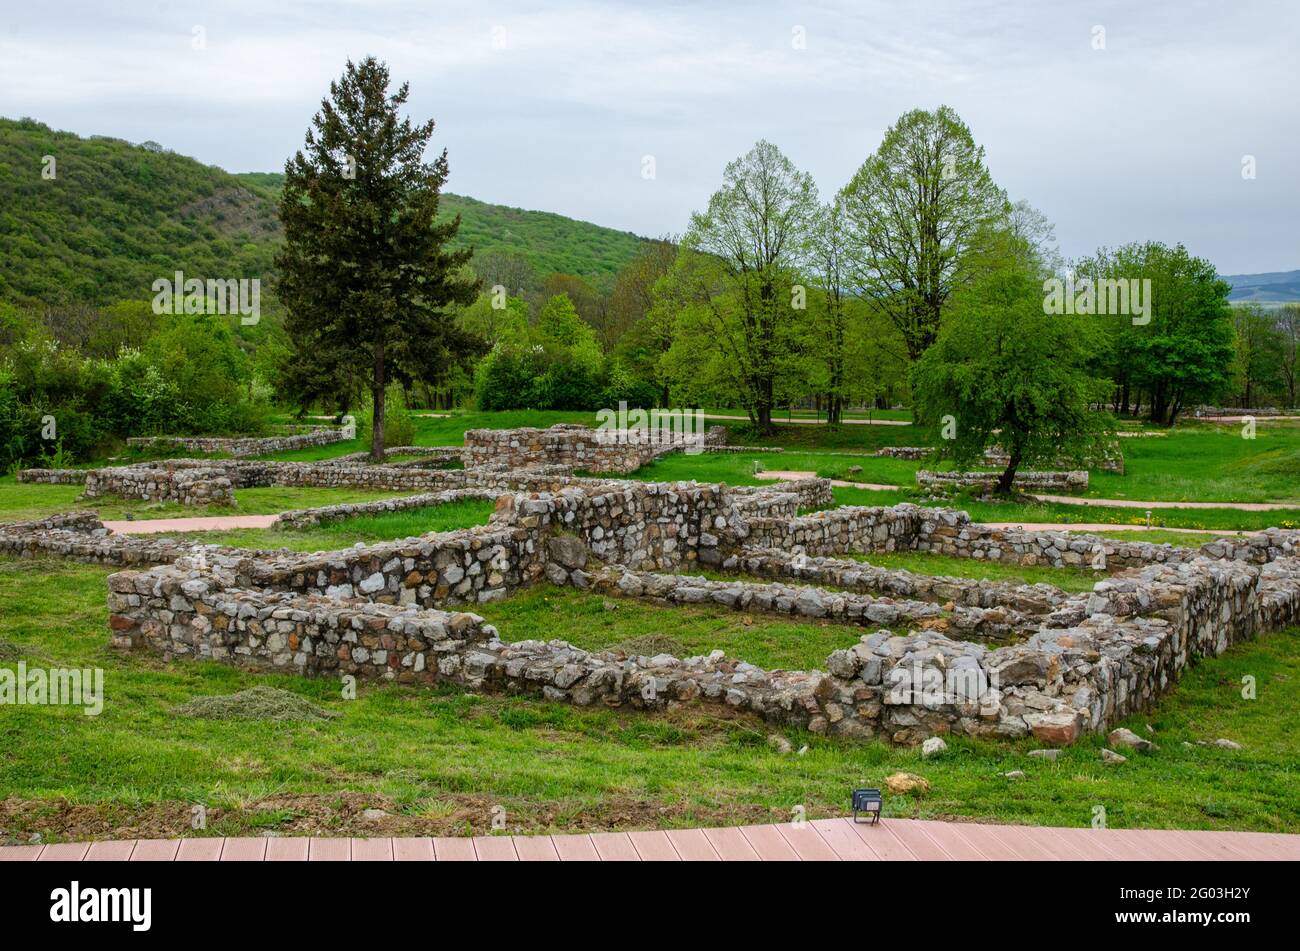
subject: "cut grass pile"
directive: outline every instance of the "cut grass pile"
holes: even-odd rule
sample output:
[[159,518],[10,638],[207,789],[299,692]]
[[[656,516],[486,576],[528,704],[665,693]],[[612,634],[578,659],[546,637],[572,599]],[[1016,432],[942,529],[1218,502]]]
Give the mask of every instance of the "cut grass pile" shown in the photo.
[[175,708],[174,713],[179,716],[208,720],[253,720],[271,722],[298,722],[305,721],[320,722],[339,716],[294,693],[266,685],[260,685],[228,695],[197,697]]
[[[587,831],[787,821],[797,805],[811,817],[847,814],[849,791],[901,770],[924,776],[932,786],[926,795],[886,796],[885,815],[1087,826],[1100,804],[1113,828],[1203,828],[1293,831],[1300,826],[1300,737],[1291,714],[1300,704],[1300,631],[1272,635],[1191,667],[1174,693],[1122,724],[1154,739],[1160,748],[1113,767],[1100,762],[1101,738],[1090,737],[1062,751],[1055,763],[1026,756],[1034,741],[988,742],[948,737],[948,752],[923,760],[918,750],[780,731],[806,755],[783,755],[768,746],[769,725],[715,707],[691,706],[661,714],[559,705],[519,696],[482,696],[456,690],[363,684],[355,701],[343,699],[337,680],[250,673],[215,663],[164,660],[146,653],[122,655],[108,648],[104,567],[58,562],[0,562],[0,638],[48,653],[61,666],[99,666],[105,669],[105,708],[93,718],[74,707],[11,707],[0,712],[0,843],[22,843],[38,832],[47,840],[189,835],[193,804],[208,807],[208,834],[435,835],[488,831],[496,806],[506,806],[509,832]],[[178,718],[175,707],[198,696],[230,695],[260,685],[286,690],[340,717],[294,724]],[[633,604],[620,602],[610,640],[657,636],[687,641],[691,624],[683,611],[649,608],[636,625],[625,624]],[[562,611],[545,604],[537,629],[577,639],[596,613],[587,601]],[[1195,742],[1225,737],[1243,745],[1238,751],[1199,747]],[[383,808],[389,816],[379,825],[363,819],[366,808]],[[1254,678],[1257,700],[1242,699],[1242,679]],[[502,621],[503,637],[528,636]],[[1020,781],[999,774],[1023,770]]]

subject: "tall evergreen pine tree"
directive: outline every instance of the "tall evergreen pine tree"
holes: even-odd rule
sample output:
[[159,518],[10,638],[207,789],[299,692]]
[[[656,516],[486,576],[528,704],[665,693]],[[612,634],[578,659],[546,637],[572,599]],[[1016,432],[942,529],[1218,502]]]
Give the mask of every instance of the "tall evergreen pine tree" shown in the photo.
[[448,250],[461,219],[436,222],[440,193],[449,173],[445,149],[431,164],[423,158],[434,129],[433,119],[415,126],[397,113],[408,99],[408,83],[389,94],[389,69],[372,56],[355,65],[349,60],[343,77],[333,83],[307,133],[305,147],[286,163],[286,180],[279,208],[286,241],[276,260],[280,278],[279,294],[287,309],[286,327],[296,350],[289,382],[302,400],[330,394],[341,407],[351,404],[367,386],[373,399],[372,459],[382,461],[384,448],[384,393],[393,380],[407,384],[470,345],[446,312],[447,305],[472,303],[479,285],[465,269],[473,250]]

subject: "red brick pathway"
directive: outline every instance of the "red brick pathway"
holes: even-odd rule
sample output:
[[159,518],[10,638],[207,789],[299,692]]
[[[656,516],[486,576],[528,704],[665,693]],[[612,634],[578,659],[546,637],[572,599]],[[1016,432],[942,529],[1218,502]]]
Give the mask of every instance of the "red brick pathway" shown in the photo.
[[0,847],[0,861],[292,861],[756,861],[1064,860],[1300,860],[1300,836],[1270,833],[1162,830],[1105,830],[972,824],[921,820],[885,819],[875,827],[840,818],[813,820],[799,828],[789,824],[621,833],[455,838],[199,838],[163,840],[135,840]]

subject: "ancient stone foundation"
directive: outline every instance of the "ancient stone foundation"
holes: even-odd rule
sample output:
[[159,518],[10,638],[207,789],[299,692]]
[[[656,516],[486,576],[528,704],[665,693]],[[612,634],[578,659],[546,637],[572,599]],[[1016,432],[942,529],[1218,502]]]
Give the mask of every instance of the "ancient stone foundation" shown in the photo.
[[141,468],[125,467],[86,471],[84,498],[91,499],[109,495],[154,502],[169,502],[193,506],[234,504],[233,485],[225,470],[220,468]]
[[[1013,488],[1029,491],[1081,491],[1087,489],[1089,480],[1087,470],[1071,470],[1067,471],[1019,471],[1014,475]],[[938,472],[921,469],[916,474],[917,484],[923,488],[937,488],[944,489],[963,488],[993,490],[1001,474],[990,472]]]
[[[329,552],[253,551],[114,535],[90,512],[0,527],[0,554],[24,557],[59,556],[124,567],[109,578],[112,643],[174,657],[201,657],[255,669],[518,692],[557,701],[653,709],[686,703],[715,703],[818,733],[909,742],[947,733],[1068,743],[1144,708],[1172,687],[1188,663],[1252,637],[1294,626],[1300,618],[1300,532],[1273,529],[1254,538],[1213,541],[1197,550],[1056,532],[1000,530],[973,523],[964,512],[910,505],[819,509],[832,501],[827,479],[751,487],[573,477],[571,461],[512,471],[488,465],[460,471],[413,467],[183,460],[85,473],[88,493],[119,477],[119,492],[190,494],[213,484],[363,485],[419,491],[404,499],[287,513],[281,524],[303,528],[332,519],[478,497],[497,499],[488,525]],[[504,598],[543,581],[663,604],[666,634],[677,605],[703,604],[867,627],[827,657],[824,670],[771,672],[719,651],[691,658],[588,651],[562,641],[511,641],[466,608]],[[1069,594],[1055,587],[916,575],[841,557],[900,549],[1014,564],[1088,567],[1108,573],[1089,593]]]
[[356,424],[353,417],[346,417],[343,426],[313,427],[304,432],[265,437],[241,437],[237,438],[182,436],[132,437],[127,440],[129,446],[139,448],[173,447],[192,452],[227,454],[238,457],[262,455],[327,445],[356,439]]

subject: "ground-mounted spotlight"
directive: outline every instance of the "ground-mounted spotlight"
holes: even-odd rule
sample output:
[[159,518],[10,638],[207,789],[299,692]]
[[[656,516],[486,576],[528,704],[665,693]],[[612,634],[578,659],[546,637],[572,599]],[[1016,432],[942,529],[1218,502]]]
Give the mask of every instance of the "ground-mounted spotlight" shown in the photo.
[[871,816],[871,824],[877,824],[881,815],[882,801],[881,790],[873,788],[853,790],[851,799],[854,823],[859,822],[859,814],[866,814]]

